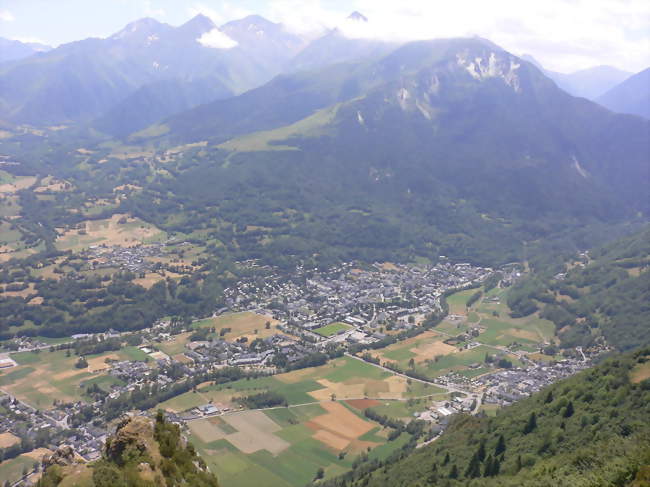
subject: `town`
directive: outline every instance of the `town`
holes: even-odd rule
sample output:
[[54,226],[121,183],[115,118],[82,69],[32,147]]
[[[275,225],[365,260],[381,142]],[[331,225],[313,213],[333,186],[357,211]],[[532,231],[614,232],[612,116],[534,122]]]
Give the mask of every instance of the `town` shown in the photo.
[[[218,380],[238,369],[237,377],[259,377],[322,364],[329,359],[346,355],[406,378],[448,391],[448,399],[430,401],[412,416],[430,423],[432,439],[443,431],[452,415],[459,412],[480,414],[482,404],[507,405],[586,367],[590,362],[582,350],[552,363],[537,362],[514,350],[514,357],[521,357],[523,366],[504,369],[494,360],[492,364],[471,364],[470,368],[487,367],[488,372],[473,378],[452,372],[431,379],[377,360],[367,353],[380,345],[397,343],[401,336],[418,337],[432,316],[444,317],[443,297],[459,290],[476,288],[495,273],[494,269],[449,262],[442,258],[438,264],[425,266],[382,264],[363,267],[350,263],[324,270],[306,270],[300,267],[288,275],[252,261],[240,262],[239,266],[263,270],[264,278],[258,272],[225,290],[226,306],[216,310],[210,318],[191,321],[163,320],[151,328],[127,333],[80,334],[55,345],[23,336],[6,345],[9,350],[43,355],[75,351],[80,355],[75,367],[88,367],[84,354],[121,349],[125,344],[134,344],[146,360],[121,360],[109,357],[91,367],[93,371],[114,379],[107,388],[81,382],[87,401],[55,401],[47,410],[35,408],[0,388],[0,406],[5,413],[0,420],[0,433],[16,441],[3,451],[6,459],[36,448],[54,449],[60,445],[69,445],[86,460],[98,459],[111,422],[121,413],[136,409],[142,414],[155,409],[156,404],[195,388],[197,383]],[[168,413],[171,420],[183,425],[199,418],[230,414],[243,406],[208,402],[179,413]],[[234,313],[256,317],[258,325],[240,337],[229,327],[216,328],[210,324]],[[477,327],[459,335],[439,332],[440,336],[469,350],[483,345]],[[122,253],[110,250],[111,259],[121,259],[130,270],[140,270],[147,255],[155,255],[156,251]],[[508,265],[499,270],[499,285],[510,286],[522,274],[519,265]],[[18,365],[7,352],[0,356],[0,366],[7,370]],[[29,485],[30,475],[38,472],[40,466],[36,463],[24,472],[24,485]],[[496,358],[512,352],[508,347],[492,346]],[[462,322],[462,317],[450,313],[447,317],[450,323]],[[169,343],[180,344],[176,354],[168,353]],[[92,249],[95,256],[102,256],[108,250]],[[602,350],[590,350],[592,356]]]

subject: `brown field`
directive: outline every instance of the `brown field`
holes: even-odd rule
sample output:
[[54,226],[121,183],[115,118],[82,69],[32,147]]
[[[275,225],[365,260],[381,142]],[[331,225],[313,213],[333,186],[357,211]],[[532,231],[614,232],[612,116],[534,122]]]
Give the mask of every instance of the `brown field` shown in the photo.
[[7,448],[15,444],[20,443],[21,439],[9,432],[5,432],[0,434],[0,448]]
[[69,186],[68,182],[54,178],[55,177],[48,176],[41,181],[41,185],[34,189],[34,193],[53,192],[58,192],[67,191]]
[[382,403],[376,400],[370,399],[354,399],[352,400],[348,400],[347,403],[354,408],[363,410],[364,409],[379,405]]
[[639,383],[647,379],[650,379],[650,362],[644,362],[646,363],[636,365],[630,373],[630,378],[631,382],[635,383]]
[[278,425],[261,411],[247,411],[247,412],[224,416],[223,420],[238,431],[228,435],[224,438],[241,451],[247,454],[255,452],[264,449],[268,451],[273,455],[277,455],[289,447],[290,443],[273,434],[282,428]]
[[396,271],[400,269],[394,264],[390,262],[385,262],[383,263],[378,265],[382,270],[387,271]]
[[[134,283],[143,287],[149,289],[155,284],[160,281],[166,279],[166,277],[154,272],[147,272],[144,278],[137,278],[133,280]],[[167,272],[168,275],[173,274],[168,277],[183,277],[174,273]]]
[[30,452],[23,454],[38,461],[42,459],[44,455],[49,455],[53,453],[52,451],[46,448],[40,448],[33,450]]
[[[56,246],[62,250],[77,250],[98,244],[113,245],[128,247],[138,245],[149,239],[160,235],[161,231],[154,226],[136,218],[122,214],[113,214],[110,219],[98,220],[89,220],[83,223],[85,234],[79,234],[79,230],[71,229],[64,232],[56,240]],[[118,223],[124,216],[127,220],[125,224]]]
[[533,341],[537,341],[544,338],[534,331],[512,328],[506,330],[505,334],[519,338],[527,339]]
[[205,442],[208,443],[222,439],[226,437],[228,434],[208,419],[201,419],[189,422],[189,427],[192,433],[196,435],[200,439]]
[[316,417],[306,423],[306,426],[315,431],[314,437],[328,446],[339,451],[344,449],[360,436],[373,429],[374,425],[360,418],[339,403],[335,402],[325,402],[320,405],[327,411],[327,413]]
[[33,294],[36,294],[33,283],[29,283],[28,287],[26,289],[19,291],[4,291],[1,295],[8,297],[23,297],[23,298]]
[[[223,328],[231,328],[231,331],[224,336],[225,339],[231,341],[244,336],[251,340],[258,338],[266,338],[279,332],[276,327],[279,322],[271,317],[249,312],[242,312],[240,313],[230,313],[206,320],[201,324],[202,328],[206,326],[215,327],[217,333]],[[268,320],[271,324],[270,330],[265,328],[265,324]],[[257,329],[257,334],[254,333]]]
[[430,360],[439,355],[445,355],[458,352],[457,348],[451,345],[446,344],[441,340],[428,343],[416,347],[409,350],[417,355],[414,359],[418,363]]
[[23,176],[21,177],[17,177],[13,183],[6,183],[0,185],[0,193],[14,193],[20,190],[25,189],[33,185],[36,181],[36,177],[30,176]]
[[105,370],[109,368],[109,365],[105,362],[107,359],[116,360],[120,360],[119,356],[115,354],[111,354],[107,356],[94,357],[94,358],[88,359],[88,367],[86,370],[89,372],[95,372]]

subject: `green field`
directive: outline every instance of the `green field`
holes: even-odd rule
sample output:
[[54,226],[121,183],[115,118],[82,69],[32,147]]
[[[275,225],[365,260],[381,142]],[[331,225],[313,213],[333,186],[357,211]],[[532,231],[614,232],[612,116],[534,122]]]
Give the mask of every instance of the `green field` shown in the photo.
[[25,402],[39,409],[47,409],[52,407],[54,400],[67,401],[78,401],[87,400],[80,384],[97,382],[99,386],[105,389],[109,388],[111,384],[120,383],[100,369],[106,368],[105,359],[111,357],[120,360],[145,359],[147,355],[134,347],[127,347],[122,350],[100,354],[85,356],[92,366],[86,369],[79,369],[75,367],[78,357],[73,354],[69,358],[64,350],[57,351],[23,352],[11,354],[11,358],[18,362],[19,366],[3,370],[0,374],[0,385],[8,392]]
[[329,337],[338,334],[339,332],[348,330],[352,328],[351,326],[344,323],[336,322],[337,323],[332,323],[314,330],[313,331],[318,334],[325,337]]
[[[270,435],[284,445],[273,453],[262,448],[252,452],[243,452],[227,439],[208,440],[203,432],[193,433],[191,437],[192,442],[223,485],[231,487],[248,487],[252,485],[262,485],[266,487],[301,487],[312,481],[319,467],[324,467],[326,478],[341,474],[350,469],[355,458],[370,447],[370,458],[382,459],[408,442],[409,435],[405,433],[392,442],[386,441],[386,434],[378,435],[384,429],[379,425],[363,418],[341,403],[325,403],[259,412],[253,411],[252,422],[258,421],[263,413],[265,423],[270,421],[276,428]],[[357,434],[345,429],[343,424],[337,426],[336,422],[328,425],[327,434],[336,437],[341,443],[338,448],[321,441],[312,423],[333,414],[338,415],[346,422],[351,420],[357,425],[367,425],[364,434]],[[255,439],[255,449],[267,444],[268,431],[257,436],[247,429],[236,434],[252,434]],[[343,458],[338,457],[340,451],[346,452]],[[224,430],[222,423],[217,428]]]

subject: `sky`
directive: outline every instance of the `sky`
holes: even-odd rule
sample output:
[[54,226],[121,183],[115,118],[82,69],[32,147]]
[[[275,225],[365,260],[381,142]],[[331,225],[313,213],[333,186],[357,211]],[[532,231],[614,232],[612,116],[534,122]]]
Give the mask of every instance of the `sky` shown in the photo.
[[[476,35],[487,38],[515,54],[531,54],[547,69],[569,72],[597,65],[609,65],[633,72],[637,72],[650,66],[650,0],[341,0],[0,0],[0,37],[55,45],[91,37],[108,37],[132,21],[144,17],[150,17],[177,26],[199,13],[209,15],[217,25],[254,13],[283,24],[287,30],[314,36],[328,28],[339,27],[345,35],[398,41]],[[370,19],[367,24],[352,23],[344,19],[355,9]]]

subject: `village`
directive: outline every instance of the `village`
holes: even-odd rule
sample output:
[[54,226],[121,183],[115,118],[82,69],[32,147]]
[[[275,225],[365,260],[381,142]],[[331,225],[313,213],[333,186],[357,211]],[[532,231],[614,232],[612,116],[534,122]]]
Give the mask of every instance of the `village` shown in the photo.
[[[62,444],[70,445],[86,460],[98,459],[113,416],[107,405],[141,391],[153,391],[162,397],[180,382],[192,377],[213,377],[221,371],[236,368],[261,376],[272,376],[287,370],[311,366],[315,357],[326,359],[345,355],[360,360],[360,352],[401,333],[417,336],[428,315],[442,312],[441,297],[457,290],[478,287],[495,270],[464,264],[453,264],[443,260],[435,266],[407,266],[383,263],[361,269],[350,262],[327,270],[307,271],[299,267],[292,275],[284,275],[269,269],[266,278],[253,277],[225,290],[226,306],[215,311],[211,318],[181,324],[163,320],[149,329],[127,333],[111,331],[99,335],[81,334],[55,347],[31,338],[17,339],[11,348],[23,352],[69,350],[75,346],[101,343],[106,341],[139,343],[136,350],[145,360],[119,360],[108,356],[98,370],[113,380],[107,388],[80,384],[89,400],[56,402],[46,411],[35,408],[0,388],[0,406],[8,412],[0,421],[0,433],[14,436],[23,451],[26,446],[53,448]],[[433,436],[443,431],[452,415],[461,412],[480,414],[483,404],[507,405],[587,366],[590,360],[583,354],[546,365],[528,359],[523,366],[500,370],[496,364],[491,365],[492,372],[475,377],[450,372],[430,380],[371,361],[366,362],[399,376],[447,391],[449,397],[430,401],[411,417],[430,422]],[[242,407],[210,401],[180,412],[169,412],[170,419],[184,425],[199,418],[226,415]],[[509,285],[521,275],[517,265],[500,268],[503,283]],[[460,335],[468,342],[460,347],[469,350],[482,345],[479,338],[469,332]],[[255,323],[238,334],[238,316]],[[5,370],[19,365],[6,353],[2,363]],[[509,351],[504,347],[492,347],[500,355]],[[246,261],[241,266],[259,266],[255,261]],[[451,314],[451,323],[462,318]]]

